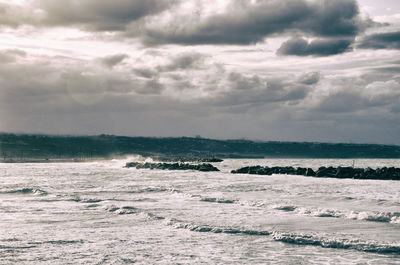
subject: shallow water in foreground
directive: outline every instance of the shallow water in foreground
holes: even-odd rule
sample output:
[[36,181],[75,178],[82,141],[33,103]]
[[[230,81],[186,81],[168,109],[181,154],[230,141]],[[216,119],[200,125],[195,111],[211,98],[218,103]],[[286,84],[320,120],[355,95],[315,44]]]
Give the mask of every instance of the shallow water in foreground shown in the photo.
[[[215,164],[222,172],[170,171],[124,168],[125,161],[109,161],[86,163],[18,164],[0,164],[0,264],[122,264],[126,263],[169,264],[173,263],[211,264],[400,264],[400,181],[325,179],[285,175],[260,176],[256,175],[229,174],[230,170],[247,165],[317,167],[322,166],[351,166],[354,160],[286,159],[242,160],[229,160]],[[400,166],[400,160],[355,160],[355,167],[367,167]]]

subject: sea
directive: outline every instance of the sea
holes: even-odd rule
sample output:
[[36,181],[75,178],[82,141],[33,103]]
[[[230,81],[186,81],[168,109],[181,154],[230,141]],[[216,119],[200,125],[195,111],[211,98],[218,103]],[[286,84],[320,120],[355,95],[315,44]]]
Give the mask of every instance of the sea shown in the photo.
[[400,264],[400,181],[339,179],[284,175],[265,176],[242,174],[230,174],[231,170],[250,165],[309,167],[316,169],[321,166],[347,166],[377,168],[387,166],[400,167],[400,159],[227,159],[220,163],[213,163],[221,172],[171,171],[125,168],[124,163],[134,161],[151,162],[150,158],[134,156],[121,159],[73,163],[0,163],[0,264],[240,264]]

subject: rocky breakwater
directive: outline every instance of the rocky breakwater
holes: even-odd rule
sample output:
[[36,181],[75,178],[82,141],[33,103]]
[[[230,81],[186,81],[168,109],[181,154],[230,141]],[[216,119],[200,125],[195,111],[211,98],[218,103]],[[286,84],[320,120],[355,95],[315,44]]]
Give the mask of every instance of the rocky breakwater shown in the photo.
[[272,167],[252,166],[248,166],[236,170],[232,170],[231,173],[236,174],[246,174],[267,175],[278,174],[299,175],[315,177],[339,178],[364,179],[391,180],[400,180],[400,168],[390,167],[377,168],[377,169],[368,168],[338,167],[321,167],[316,171],[310,168],[300,168],[302,167],[295,168],[290,166],[288,167]]
[[127,168],[131,168],[133,167],[137,169],[149,169],[170,170],[194,170],[206,172],[211,171],[219,171],[219,169],[210,164],[205,163],[201,164],[196,164],[196,165],[184,163],[146,163],[132,162],[128,162],[125,167]]
[[193,157],[167,157],[153,156],[152,159],[156,161],[165,162],[181,162],[202,163],[214,163],[223,162],[223,159],[218,158],[214,157],[207,158]]

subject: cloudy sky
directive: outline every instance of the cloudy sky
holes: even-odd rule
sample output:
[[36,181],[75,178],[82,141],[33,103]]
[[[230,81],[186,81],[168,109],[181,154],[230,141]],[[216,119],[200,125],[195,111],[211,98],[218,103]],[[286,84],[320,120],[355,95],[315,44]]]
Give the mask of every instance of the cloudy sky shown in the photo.
[[196,136],[215,138],[243,138],[261,140],[342,142],[400,144],[400,1],[394,0],[112,0],[0,0],[0,132],[17,132],[61,134],[111,134],[137,136]]

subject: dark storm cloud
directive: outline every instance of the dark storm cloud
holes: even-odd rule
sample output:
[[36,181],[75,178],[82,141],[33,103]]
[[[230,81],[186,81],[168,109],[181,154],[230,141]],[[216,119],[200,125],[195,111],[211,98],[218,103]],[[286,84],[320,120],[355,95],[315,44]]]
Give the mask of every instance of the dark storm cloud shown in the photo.
[[174,4],[175,0],[115,0],[111,1],[107,0],[79,0],[81,1],[67,0],[62,2],[55,0],[33,0],[22,6],[13,3],[7,4],[0,3],[0,26],[5,26],[16,27],[28,24],[28,25],[48,27],[60,26],[73,27],[78,27],[88,31],[122,31],[126,30],[127,26],[145,17],[157,14],[170,7]]
[[103,64],[108,67],[111,68],[112,68],[116,65],[120,63],[125,59],[129,57],[127,54],[115,54],[117,55],[113,55],[105,57],[104,57],[100,59],[102,63]]
[[352,40],[334,39],[319,39],[309,42],[303,38],[297,37],[284,42],[277,52],[280,55],[285,55],[308,56],[312,55],[315,56],[327,56],[339,54],[351,50]]
[[171,1],[165,0],[92,0],[70,1],[65,1],[61,2],[52,0],[41,0],[37,2],[37,6],[46,12],[46,16],[41,21],[42,25],[52,26],[62,26],[79,25],[88,30],[101,31],[123,31],[129,23],[149,15],[156,14],[170,6]]
[[400,49],[400,31],[396,32],[392,32],[382,33],[372,34],[365,37],[361,40],[357,47],[359,48],[376,49]]
[[[101,31],[120,32],[119,36],[128,38],[132,37],[141,39],[144,43],[153,45],[162,44],[180,44],[184,45],[213,44],[231,44],[246,45],[263,41],[267,37],[282,34],[300,34],[304,36],[308,36],[327,38],[352,39],[366,28],[375,25],[375,22],[360,17],[358,5],[356,0],[322,0],[318,1],[296,0],[261,0],[254,3],[247,1],[233,0],[224,12],[207,16],[202,15],[200,10],[197,17],[195,9],[192,14],[181,15],[177,10],[183,2],[178,0],[90,0],[74,1],[34,0],[30,10],[20,11],[17,5],[0,4],[0,25],[16,27],[26,24],[47,27],[58,26],[77,27],[89,31]],[[158,17],[164,10],[173,18],[169,21]]]
[[359,10],[356,0],[318,1],[311,2],[304,0],[266,0],[253,4],[242,2],[240,6],[233,6],[228,12],[208,17],[203,22],[193,23],[177,19],[177,26],[170,26],[160,25],[160,28],[147,29],[145,32],[145,42],[153,44],[175,43],[178,44],[235,44],[244,45],[262,41],[265,37],[286,32],[302,32],[313,36],[336,37],[354,37],[366,27],[373,23],[369,20],[362,20],[359,15]]

